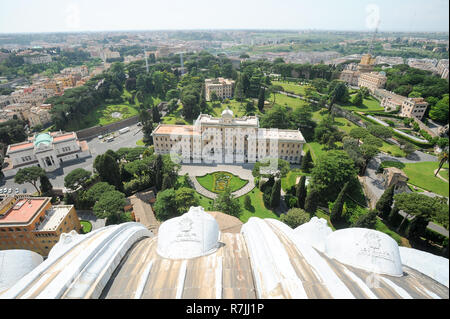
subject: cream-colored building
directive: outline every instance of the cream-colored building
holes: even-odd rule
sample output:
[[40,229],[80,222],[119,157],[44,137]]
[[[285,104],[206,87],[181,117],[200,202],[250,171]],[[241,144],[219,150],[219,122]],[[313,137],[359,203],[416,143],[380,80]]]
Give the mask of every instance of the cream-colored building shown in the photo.
[[280,158],[294,164],[300,164],[303,146],[306,142],[300,130],[288,130],[259,128],[259,119],[255,116],[249,116],[241,118],[235,118],[232,111],[228,109],[223,111],[220,119],[201,113],[193,125],[179,125],[159,124],[152,134],[154,141],[154,149],[156,154],[163,154],[176,153],[182,157],[183,161],[229,163],[240,163],[261,161],[265,158]]
[[369,73],[364,73],[360,74],[358,81],[358,86],[361,87],[365,87],[369,89],[372,93],[377,89],[382,88],[385,86],[387,80],[386,75],[382,72],[371,72]]
[[372,57],[371,54],[366,54],[364,55],[363,55],[358,66],[358,70],[362,73],[367,73],[371,72],[376,61],[376,58]]
[[51,116],[49,109],[46,108],[41,106],[42,107],[32,107],[25,117],[28,119],[31,128],[39,125],[44,126],[52,121]]
[[360,72],[359,71],[349,70],[343,70],[340,75],[340,80],[345,82],[350,85],[355,86],[359,85],[358,84],[358,80],[360,75]]
[[233,89],[235,81],[229,79],[219,78],[217,79],[206,79],[205,82],[205,96],[207,101],[210,101],[212,92],[215,92],[217,96],[219,99],[232,98],[233,96]]
[[414,117],[420,120],[422,119],[428,106],[428,103],[422,98],[408,98],[403,101],[401,108],[400,116],[412,118]]
[[59,132],[53,132],[51,133],[42,133],[38,134],[24,142],[9,145],[6,154],[10,159],[14,169],[23,167],[36,165],[48,172],[58,169],[63,162],[75,159],[90,156],[90,152],[86,141],[78,141],[76,132],[65,133]]

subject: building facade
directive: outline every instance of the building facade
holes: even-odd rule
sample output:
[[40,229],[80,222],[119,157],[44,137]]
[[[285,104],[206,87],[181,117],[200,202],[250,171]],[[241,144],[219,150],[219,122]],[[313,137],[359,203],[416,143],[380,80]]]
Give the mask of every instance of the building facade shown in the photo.
[[385,72],[371,72],[369,73],[364,73],[360,74],[358,81],[358,86],[361,87],[365,87],[369,89],[372,93],[377,89],[382,88],[385,86],[387,79],[384,73]]
[[345,82],[350,85],[355,86],[359,85],[358,84],[358,80],[360,75],[360,72],[359,71],[349,70],[343,70],[340,75],[340,80]]
[[81,227],[76,211],[73,205],[51,205],[51,197],[33,197],[22,195],[17,195],[13,197],[8,197],[1,194],[0,211],[0,250],[17,249],[24,249],[33,251],[43,256],[47,256],[52,247],[57,243],[61,234],[74,230],[80,233]]
[[58,169],[63,162],[74,159],[90,156],[90,151],[85,141],[79,141],[75,132],[66,133],[58,132],[40,133],[31,138],[27,141],[15,144],[9,145],[6,154],[11,160],[13,168],[19,168],[27,166],[36,165],[48,172]]
[[422,119],[425,113],[428,106],[428,103],[423,99],[425,98],[406,98],[403,102],[401,108],[400,116],[412,118],[414,117],[420,120]]
[[205,97],[207,101],[210,101],[212,92],[215,92],[217,96],[219,99],[232,98],[233,96],[233,90],[235,81],[229,79],[219,78],[217,79],[206,79],[205,82]]
[[217,118],[201,113],[193,125],[179,125],[159,124],[152,134],[154,141],[154,149],[156,154],[164,154],[175,153],[181,156],[184,161],[208,162],[229,163],[239,162],[243,163],[260,161],[266,158],[280,158],[294,164],[300,164],[303,146],[306,142],[300,130],[263,129],[259,127],[259,119],[255,116],[249,116],[241,118],[234,118],[232,110],[227,109],[222,112],[222,117]]

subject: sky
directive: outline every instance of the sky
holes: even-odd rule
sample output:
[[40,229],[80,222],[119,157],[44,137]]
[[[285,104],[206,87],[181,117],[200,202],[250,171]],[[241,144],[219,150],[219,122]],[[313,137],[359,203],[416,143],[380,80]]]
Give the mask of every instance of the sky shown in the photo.
[[210,0],[0,0],[0,33],[57,32],[128,30],[175,30],[186,29],[190,30],[235,29],[314,30],[372,31],[378,25],[379,31],[425,32],[449,32],[449,0],[226,0],[222,1]]

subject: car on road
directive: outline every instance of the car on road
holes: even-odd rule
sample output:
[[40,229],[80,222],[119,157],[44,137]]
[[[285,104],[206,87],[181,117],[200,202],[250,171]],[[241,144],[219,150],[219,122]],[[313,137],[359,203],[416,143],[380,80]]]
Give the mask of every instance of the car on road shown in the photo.
[[3,189],[0,189],[0,194],[3,194]]
[[126,127],[119,130],[120,135],[121,134],[123,134],[131,130],[130,129],[129,127]]
[[12,193],[12,189],[10,188],[9,187],[8,194],[11,194]]
[[98,139],[102,139],[103,137],[103,135],[99,135],[98,138]]
[[114,136],[111,136],[106,138],[106,142],[110,142],[114,140]]
[[19,188],[16,188],[15,191],[16,194],[20,193],[19,192]]
[[142,126],[142,124],[143,123],[139,122],[138,121],[137,126]]

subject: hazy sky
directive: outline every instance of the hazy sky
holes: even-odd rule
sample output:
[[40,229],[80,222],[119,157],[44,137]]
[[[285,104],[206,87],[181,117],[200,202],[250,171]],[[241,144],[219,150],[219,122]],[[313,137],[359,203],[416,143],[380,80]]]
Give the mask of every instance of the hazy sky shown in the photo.
[[117,30],[215,29],[308,29],[331,30],[372,30],[379,20],[379,31],[449,31],[449,0],[223,0],[105,0],[0,0],[0,33],[25,32],[92,31]]

